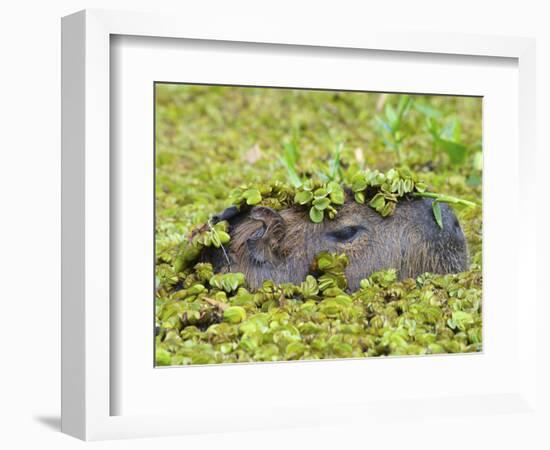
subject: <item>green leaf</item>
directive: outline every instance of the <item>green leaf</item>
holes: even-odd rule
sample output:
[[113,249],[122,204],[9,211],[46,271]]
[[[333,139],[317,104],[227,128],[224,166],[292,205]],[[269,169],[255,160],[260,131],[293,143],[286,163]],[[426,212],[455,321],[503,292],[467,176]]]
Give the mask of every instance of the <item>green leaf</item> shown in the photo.
[[313,206],[310,210],[309,215],[312,222],[316,223],[320,223],[322,222],[324,217],[324,214],[323,210],[320,210]]
[[374,186],[378,186],[382,185],[385,181],[385,174],[380,172],[375,171],[372,175],[373,177],[372,181],[370,181],[370,185],[371,184]]
[[228,222],[226,221],[222,221],[217,223],[212,227],[217,231],[222,231],[226,232],[228,229]]
[[344,191],[339,185],[338,188],[333,189],[331,193],[330,194],[330,199],[333,204],[340,205],[344,204],[345,198]]
[[218,274],[214,275],[210,278],[209,283],[211,286],[216,288],[221,289],[229,293],[235,291],[238,287],[243,285],[245,281],[244,273],[237,272],[233,273],[222,274]]
[[405,94],[406,95],[401,95],[399,100],[398,107],[398,111],[399,121],[401,121],[402,117],[406,114],[412,102],[411,98],[410,96]]
[[386,217],[390,215],[394,212],[396,205],[396,203],[394,202],[388,201],[380,211],[379,209],[380,214],[384,217]]
[[212,232],[211,234],[211,238],[213,246],[217,248],[220,248],[221,246],[221,242],[219,237],[217,233],[216,232]]
[[387,132],[389,133],[393,133],[393,130],[390,124],[389,124],[381,118],[379,116],[375,116],[375,119],[377,123],[382,129],[382,130]]
[[217,231],[221,244],[225,244],[229,242],[230,240],[230,235],[224,231]]
[[316,295],[319,291],[317,280],[312,276],[311,275],[307,275],[305,281],[301,283],[300,288],[302,292],[302,294],[306,297]]
[[394,179],[391,184],[388,190],[393,193],[398,192],[400,196],[402,195],[400,192],[401,189],[402,191],[403,185],[402,180],[398,179]]
[[156,361],[156,365],[161,366],[167,366],[171,365],[171,354],[166,350],[157,346],[156,351],[155,359]]
[[392,181],[397,178],[399,174],[398,174],[397,170],[396,170],[392,168],[386,174],[386,178],[388,181]]
[[324,271],[329,268],[333,267],[334,261],[334,256],[327,252],[320,252],[316,257],[319,270]]
[[368,181],[364,173],[357,173],[352,179],[352,190],[355,192],[362,191],[366,189],[368,184]]
[[224,310],[223,316],[224,320],[232,324],[236,324],[241,322],[246,319],[246,313],[245,309],[239,306],[231,306]]
[[436,120],[432,118],[427,118],[426,121],[426,127],[428,131],[434,140],[438,141],[440,135],[439,128],[438,124]]
[[322,198],[327,196],[328,194],[327,190],[323,188],[319,188],[313,194],[316,199]]
[[261,193],[256,189],[249,189],[243,193],[243,197],[246,199],[246,203],[249,205],[255,205],[261,202],[262,198]]
[[358,192],[354,195],[356,203],[364,204],[365,202],[365,196],[363,192]]
[[238,288],[239,284],[239,280],[237,276],[234,276],[237,274],[228,274],[227,278],[225,279],[224,290],[226,290],[226,292],[230,292],[234,291]]
[[329,205],[330,204],[330,200],[328,198],[325,197],[323,198],[314,199],[313,204],[316,209],[322,210],[326,209]]
[[403,180],[404,188],[404,193],[408,193],[412,192],[415,186],[413,180],[411,179],[406,179],[408,180]]
[[422,113],[427,117],[434,119],[439,119],[442,115],[442,113],[438,110],[424,103],[420,103],[416,102],[413,106],[417,110]]
[[401,178],[411,178],[413,177],[413,173],[412,172],[407,166],[402,166],[404,167],[400,167],[398,171]]
[[474,320],[472,314],[466,312],[460,311],[454,311],[451,318],[452,324],[456,325],[456,327],[462,331],[465,331],[468,327],[468,326],[473,324]]
[[421,193],[425,191],[427,189],[427,185],[426,184],[421,182],[416,182],[415,185],[416,191]]
[[483,156],[481,151],[477,152],[476,152],[473,159],[473,163],[472,165],[475,170],[481,171],[483,166]]
[[330,181],[326,186],[326,190],[329,194],[336,190],[341,189],[340,184],[334,181]]
[[303,190],[308,191],[312,191],[314,187],[314,184],[312,180],[310,179],[309,179],[305,181],[301,187]]
[[286,169],[289,180],[294,187],[299,187],[303,184],[301,180],[297,173],[296,164],[299,159],[299,151],[297,145],[292,142],[290,143],[285,143],[283,146],[284,149],[283,156],[278,158],[280,162]]
[[291,343],[287,345],[285,350],[286,358],[290,360],[294,360],[298,359],[302,356],[303,356],[306,350],[307,350],[307,346],[300,342],[291,342]]
[[442,139],[451,141],[458,144],[461,142],[461,129],[460,122],[455,118],[454,118],[447,123],[441,132],[440,136]]
[[340,168],[340,154],[343,147],[343,143],[339,142],[341,143],[336,144],[334,153],[333,158],[329,162],[329,179],[334,180],[338,179]]
[[385,109],[385,113],[387,120],[389,123],[392,133],[397,128],[398,128],[399,123],[398,122],[398,116],[394,109],[391,105],[390,103],[386,103]]
[[481,180],[480,176],[477,175],[472,173],[468,178],[467,177],[466,184],[469,186],[478,186],[481,184]]
[[297,192],[294,198],[294,202],[301,204],[299,205],[304,205],[308,203],[313,199],[313,195],[311,191],[300,191],[298,192]]
[[369,207],[370,206],[378,211],[379,210],[383,208],[386,202],[386,201],[383,194],[379,193],[373,197],[369,203]]
[[432,208],[435,220],[438,225],[442,230],[443,228],[442,214],[441,212],[440,203],[436,201],[435,200],[432,204]]
[[283,144],[283,148],[284,150],[283,154],[284,158],[288,163],[294,167],[299,158],[299,151],[298,147],[294,141],[290,141],[292,142],[287,142]]
[[467,149],[464,145],[443,139],[439,139],[438,143],[448,155],[452,164],[457,165],[462,165],[466,159],[467,153]]

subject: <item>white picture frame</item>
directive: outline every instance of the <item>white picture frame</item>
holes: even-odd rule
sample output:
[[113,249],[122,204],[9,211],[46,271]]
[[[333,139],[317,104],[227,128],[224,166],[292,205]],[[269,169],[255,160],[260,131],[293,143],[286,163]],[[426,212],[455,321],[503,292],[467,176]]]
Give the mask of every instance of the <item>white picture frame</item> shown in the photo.
[[[258,22],[246,27],[236,27],[224,22],[206,24],[191,17],[176,17],[169,15],[87,10],[63,18],[62,25],[62,420],[62,431],[85,440],[155,436],[190,433],[256,429],[370,419],[399,420],[406,414],[428,417],[430,408],[437,407],[441,415],[498,414],[506,411],[521,414],[539,414],[541,406],[537,404],[536,332],[530,317],[536,309],[536,288],[529,281],[536,259],[535,221],[535,199],[526,194],[534,190],[534,180],[529,175],[535,168],[535,47],[533,39],[428,33],[424,34],[353,30],[329,37],[317,30],[279,30]],[[302,53],[316,50],[318,59],[323,59],[323,48],[337,56],[349,50],[406,53],[410,61],[434,58],[438,55],[507,59],[515,63],[518,85],[516,124],[518,143],[511,144],[515,150],[503,164],[509,170],[520,170],[508,193],[523,220],[514,222],[518,237],[511,239],[513,286],[522,286],[522,302],[517,302],[519,291],[509,294],[518,313],[507,316],[517,328],[513,364],[517,367],[510,377],[502,376],[502,385],[495,381],[495,391],[451,391],[444,397],[444,385],[432,397],[420,389],[417,396],[407,396],[401,392],[390,398],[365,399],[335,398],[315,403],[306,395],[303,402],[271,401],[275,414],[260,408],[250,413],[253,397],[242,402],[248,406],[211,411],[207,421],[204,412],[156,411],[148,402],[141,408],[119,408],[113,399],[125,388],[124,378],[114,378],[113,367],[117,365],[119,353],[112,347],[122,332],[111,300],[118,292],[111,278],[113,249],[116,245],[113,224],[113,189],[119,182],[119,174],[114,171],[110,149],[114,144],[111,111],[114,99],[112,71],[113,40],[125,36],[179,39],[216,43],[225,42],[255,45],[256,53],[262,53],[262,46],[277,45],[280,53],[298,47]],[[217,367],[237,383],[241,373],[254,377],[289,376],[288,364]],[[201,368],[184,368],[196,372],[184,372],[180,369],[156,369],[156,376],[162,371],[162,382],[172,383],[177,376],[184,382],[186,376],[202,377],[208,383],[213,372],[198,372]],[[323,367],[330,373],[339,376],[363,370],[355,360]],[[302,373],[314,375],[322,363],[296,364]],[[403,369],[403,359],[377,361],[395,370]],[[438,370],[440,359],[432,358],[418,364]],[[487,177],[497,183],[503,183],[496,170],[489,170]],[[470,365],[469,360],[448,360],[441,365]],[[479,370],[481,361],[471,362],[471,370]],[[498,213],[498,203],[484,209]],[[492,365],[489,352],[481,356]],[[138,394],[131,390],[126,397]]]

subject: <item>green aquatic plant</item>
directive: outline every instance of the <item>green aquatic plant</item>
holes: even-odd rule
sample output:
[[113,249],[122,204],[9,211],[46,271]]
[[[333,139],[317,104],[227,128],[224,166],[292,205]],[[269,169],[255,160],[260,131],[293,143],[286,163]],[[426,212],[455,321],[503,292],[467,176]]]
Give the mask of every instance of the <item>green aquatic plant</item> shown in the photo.
[[299,149],[295,139],[291,141],[284,144],[283,149],[283,154],[279,158],[279,160],[286,170],[288,178],[291,183],[294,187],[301,187],[302,181],[298,174],[297,163],[300,157]]
[[395,107],[389,102],[385,101],[383,114],[376,115],[375,119],[382,135],[387,148],[394,151],[396,155],[398,163],[403,163],[404,157],[401,150],[403,141],[406,137],[406,131],[404,130],[405,118],[413,103],[413,99],[408,95],[402,95],[399,98]]
[[417,192],[412,195],[419,197],[431,198],[435,200],[432,203],[432,208],[435,220],[440,228],[443,228],[442,215],[440,207],[440,203],[445,203],[470,207],[472,208],[478,205],[474,202],[447,195],[428,192]]
[[[383,356],[478,351],[482,349],[482,210],[481,206],[482,154],[481,102],[479,98],[410,95],[410,103],[397,124],[399,104],[406,105],[402,95],[390,94],[156,84],[156,103],[155,272],[156,364],[161,365],[203,364]],[[245,209],[261,204],[277,210],[298,206],[308,213],[314,204],[296,205],[294,199],[302,184],[314,177],[321,185],[334,181],[353,197],[352,177],[367,167],[384,172],[397,163],[407,166],[427,186],[423,193],[415,189],[404,196],[432,195],[477,203],[478,207],[460,207],[455,210],[468,242],[471,266],[467,272],[451,275],[424,274],[416,279],[399,281],[394,270],[375,273],[361,282],[361,288],[352,293],[337,286],[343,284],[341,269],[321,270],[315,266],[300,285],[277,285],[267,280],[258,291],[251,291],[244,280],[225,279],[215,278],[211,264],[196,262],[199,251],[215,247],[216,238],[198,242],[198,235],[211,231],[206,224],[212,216],[237,202]],[[436,137],[466,146],[466,156],[457,164],[451,164],[451,155],[429,130],[425,108],[435,111]],[[380,189],[375,186],[363,191],[366,205]],[[452,119],[459,121],[460,135],[453,130]],[[326,207],[322,220],[331,220]],[[229,307],[243,308],[234,310],[223,317]],[[329,203],[338,212],[340,205]]]
[[[481,282],[478,270],[456,275],[424,275],[414,280],[398,281],[395,269],[378,272],[361,281],[359,291],[347,293],[347,280],[345,275],[348,259],[345,254],[318,253],[310,268],[310,273],[300,285],[285,284],[279,285],[267,280],[257,292],[248,291],[244,273],[214,273],[210,264],[196,262],[199,253],[206,247],[223,248],[230,240],[227,221],[222,221],[213,225],[209,221],[194,230],[181,247],[172,269],[165,265],[160,268],[162,287],[157,304],[157,365],[202,364],[230,362],[264,361],[477,351],[481,349]],[[365,170],[354,174],[350,184],[307,179],[298,188],[277,182],[270,185],[242,186],[231,193],[232,199],[239,208],[261,204],[280,209],[296,205],[308,208],[312,222],[321,222],[326,214],[330,220],[337,214],[337,208],[344,203],[346,189],[351,192],[355,201],[366,204],[384,216],[391,215],[399,199],[408,195],[432,198],[435,219],[441,227],[440,201],[474,207],[474,202],[426,191],[426,184],[408,169],[398,168],[383,173],[376,170]]]
[[285,284],[277,285],[267,280],[257,292],[248,291],[243,273],[214,275],[204,282],[204,276],[212,273],[211,265],[200,263],[177,275],[183,282],[180,290],[160,290],[157,303],[156,365],[204,364],[305,359],[329,359],[347,357],[367,357],[393,355],[421,355],[439,353],[476,352],[482,349],[481,275],[476,271],[447,275],[424,274],[416,279],[398,280],[395,270],[377,272],[364,279],[356,292],[347,292],[345,271],[348,261],[346,255],[323,252],[316,256],[310,273],[300,285]]
[[294,199],[294,203],[300,205],[309,207],[309,216],[312,222],[317,223],[322,222],[326,213],[329,218],[333,219],[337,213],[336,207],[342,205],[345,199],[344,188],[338,183],[334,181],[330,181],[326,183],[308,180],[297,190]]
[[259,186],[245,185],[232,191],[231,200],[238,207],[257,205],[271,206],[275,209],[282,209],[297,205],[308,207],[310,220],[315,223],[321,223],[325,217],[332,219],[336,216],[339,206],[344,205],[346,189],[352,191],[356,203],[366,203],[384,217],[391,215],[395,209],[398,200],[409,195],[434,199],[433,208],[434,217],[439,226],[443,228],[439,203],[450,203],[456,205],[472,207],[477,206],[474,202],[447,195],[426,191],[428,185],[417,177],[412,171],[405,167],[391,169],[385,172],[370,169],[358,171],[352,176],[349,184],[342,182],[330,181],[326,182],[315,179],[309,179],[300,183],[299,187],[287,186],[278,182],[270,186],[265,184]]
[[427,186],[424,182],[418,180],[416,176],[409,170],[405,168],[391,169],[384,173],[377,170],[365,170],[353,175],[351,188],[354,194],[355,201],[359,203],[364,203],[367,201],[368,193],[371,192],[370,199],[368,205],[385,217],[391,215],[395,209],[398,199],[402,198],[406,195],[414,192],[421,193],[425,191]]
[[455,117],[451,117],[444,120],[440,111],[423,103],[415,103],[414,107],[425,116],[425,128],[433,140],[432,158],[436,160],[436,149],[442,150],[448,157],[452,165],[463,165],[466,160],[468,152],[468,148],[462,141],[460,121]]
[[228,232],[228,223],[224,220],[212,226],[209,220],[207,223],[195,229],[188,238],[184,241],[182,245],[175,263],[176,271],[180,271],[186,266],[195,261],[205,247],[210,247],[221,248],[230,241],[230,236]]

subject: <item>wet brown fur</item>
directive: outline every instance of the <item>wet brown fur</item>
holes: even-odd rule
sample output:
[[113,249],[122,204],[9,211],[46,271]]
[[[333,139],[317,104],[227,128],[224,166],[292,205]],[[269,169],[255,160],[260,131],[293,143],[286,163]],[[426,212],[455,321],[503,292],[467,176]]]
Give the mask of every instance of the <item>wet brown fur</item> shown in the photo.
[[[250,287],[259,288],[265,280],[272,280],[276,283],[291,282],[297,284],[303,281],[310,271],[311,264],[316,254],[322,251],[344,253],[350,258],[346,273],[350,290],[358,289],[360,280],[378,270],[394,268],[398,271],[399,278],[415,277],[425,272],[442,273],[460,272],[467,268],[468,258],[466,242],[455,215],[447,205],[441,204],[444,226],[441,230],[433,218],[430,199],[406,199],[399,202],[392,216],[384,218],[368,206],[357,203],[348,197],[344,205],[339,208],[336,218],[332,220],[326,219],[320,224],[310,222],[306,208],[296,207],[277,212],[265,207],[255,207],[230,219],[231,243],[225,247],[231,261],[231,271],[244,273]],[[229,265],[223,251],[207,249],[201,260],[212,262],[216,271],[229,271]],[[345,242],[334,238],[332,233],[350,226],[362,227],[352,240]]]

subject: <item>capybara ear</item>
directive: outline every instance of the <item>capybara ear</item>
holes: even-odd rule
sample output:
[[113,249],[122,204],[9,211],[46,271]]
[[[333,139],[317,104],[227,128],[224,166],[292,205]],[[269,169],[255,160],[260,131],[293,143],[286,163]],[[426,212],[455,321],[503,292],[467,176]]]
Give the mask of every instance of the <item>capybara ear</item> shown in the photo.
[[272,209],[267,207],[257,206],[252,209],[249,216],[250,219],[261,222],[263,226],[257,230],[247,239],[246,244],[252,259],[256,262],[262,264],[267,263],[276,264],[280,258],[280,245],[284,238],[286,231],[286,225],[284,220],[281,215]]
[[213,216],[212,219],[212,224],[216,224],[222,221],[228,221],[239,214],[240,213],[239,209],[235,206],[231,206],[227,208],[222,212]]

